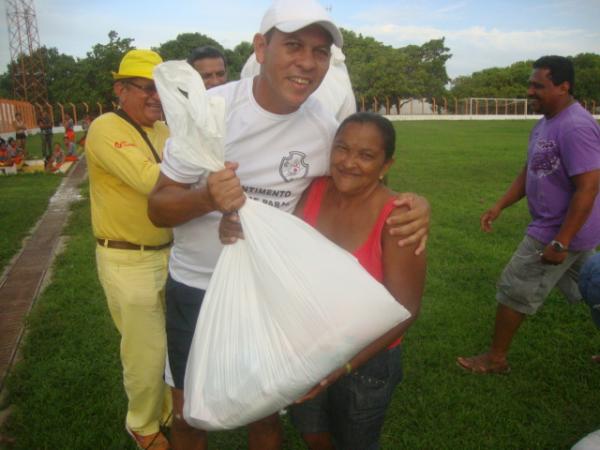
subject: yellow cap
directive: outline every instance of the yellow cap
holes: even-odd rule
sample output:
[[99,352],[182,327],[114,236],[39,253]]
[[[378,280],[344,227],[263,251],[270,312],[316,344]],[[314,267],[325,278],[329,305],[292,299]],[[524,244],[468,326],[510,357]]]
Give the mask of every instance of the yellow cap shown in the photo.
[[125,54],[120,63],[118,72],[112,72],[112,75],[115,80],[127,78],[144,78],[152,80],[153,78],[153,69],[159,64],[163,62],[159,54],[150,50],[131,50]]

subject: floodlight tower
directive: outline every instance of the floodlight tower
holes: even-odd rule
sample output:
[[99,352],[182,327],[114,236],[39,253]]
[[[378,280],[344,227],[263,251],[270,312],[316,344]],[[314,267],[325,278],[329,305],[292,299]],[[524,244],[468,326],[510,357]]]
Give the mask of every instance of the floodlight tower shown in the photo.
[[32,0],[6,0],[7,12],[7,25],[9,37],[9,45],[12,68],[13,85],[15,98],[33,103],[41,104],[47,101],[46,77],[43,58],[40,52],[40,43],[35,8]]

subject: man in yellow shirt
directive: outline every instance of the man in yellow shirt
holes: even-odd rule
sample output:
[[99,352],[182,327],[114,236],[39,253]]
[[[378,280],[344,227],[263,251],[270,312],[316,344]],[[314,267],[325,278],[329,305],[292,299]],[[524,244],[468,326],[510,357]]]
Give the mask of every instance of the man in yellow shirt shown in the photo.
[[170,244],[172,239],[171,230],[155,227],[147,217],[147,197],[157,181],[160,171],[159,165],[164,144],[169,134],[167,126],[161,121],[162,108],[153,80],[152,69],[162,61],[157,53],[147,50],[132,50],[123,57],[117,73],[113,72],[115,93],[119,100],[120,110],[102,115],[91,124],[86,142],[86,155],[88,163],[93,233],[97,241],[96,259],[99,278],[104,290],[111,315],[121,336],[120,355],[123,368],[123,381],[128,400],[126,428],[140,448],[159,450],[171,448],[159,428],[161,418],[167,418],[171,410],[170,393],[163,380],[166,347],[164,301],[164,293]]

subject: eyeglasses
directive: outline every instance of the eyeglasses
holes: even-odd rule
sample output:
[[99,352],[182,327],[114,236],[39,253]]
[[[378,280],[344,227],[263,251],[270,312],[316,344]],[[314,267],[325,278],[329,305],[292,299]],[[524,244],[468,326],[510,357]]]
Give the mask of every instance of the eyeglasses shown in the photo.
[[135,87],[143,91],[146,95],[150,96],[155,94],[157,91],[155,84],[151,84],[144,86],[138,84],[133,82],[134,81],[127,80],[126,83]]

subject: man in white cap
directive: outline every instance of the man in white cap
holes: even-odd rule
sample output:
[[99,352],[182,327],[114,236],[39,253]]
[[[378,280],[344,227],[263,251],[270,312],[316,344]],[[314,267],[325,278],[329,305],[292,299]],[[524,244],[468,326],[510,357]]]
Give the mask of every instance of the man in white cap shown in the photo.
[[[331,59],[329,69],[320,86],[312,95],[318,99],[324,107],[332,112],[340,123],[347,117],[356,112],[356,101],[348,71],[345,62],[345,56],[340,48],[332,44],[331,51]],[[259,74],[261,66],[256,59],[256,55],[252,53],[242,68],[240,76],[243,78],[248,77],[253,77]]]
[[113,73],[115,94],[119,99],[120,109],[114,113],[105,113],[91,123],[86,141],[86,156],[88,163],[93,233],[97,241],[96,256],[98,275],[106,296],[110,313],[121,336],[120,353],[123,370],[123,382],[128,401],[126,429],[142,449],[164,450],[170,448],[167,439],[159,430],[160,420],[170,415],[171,401],[169,390],[163,379],[166,347],[164,303],[164,288],[171,235],[171,230],[155,227],[147,217],[147,197],[158,179],[160,156],[169,132],[165,124],[161,122],[162,108],[153,80],[152,69],[162,61],[158,54],[149,50],[132,50],[123,57],[117,73]]
[[[175,449],[206,449],[206,432],[189,427],[182,417],[185,366],[202,300],[222,247],[218,239],[218,226],[223,214],[235,211],[243,205],[246,195],[290,213],[313,178],[326,174],[329,166],[329,150],[337,125],[335,117],[310,96],[320,85],[329,67],[332,43],[342,48],[343,37],[326,10],[314,0],[295,1],[281,0],[275,2],[266,12],[253,42],[257,59],[261,66],[260,75],[210,89],[206,95],[224,97],[226,105],[225,159],[236,163],[227,163],[224,170],[206,175],[198,174],[187,162],[174,157],[167,146],[159,180],[149,199],[149,216],[157,226],[174,227],[175,243],[171,254],[166,291],[168,355],[167,380],[173,384],[174,416],[170,441]],[[282,434],[277,414],[249,425],[249,449],[264,450],[281,448]],[[411,224],[400,232],[417,240],[427,233],[429,211],[427,201],[418,201],[419,207],[405,215],[402,222]]]

